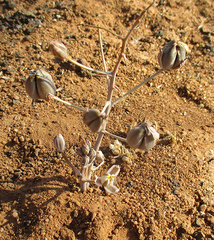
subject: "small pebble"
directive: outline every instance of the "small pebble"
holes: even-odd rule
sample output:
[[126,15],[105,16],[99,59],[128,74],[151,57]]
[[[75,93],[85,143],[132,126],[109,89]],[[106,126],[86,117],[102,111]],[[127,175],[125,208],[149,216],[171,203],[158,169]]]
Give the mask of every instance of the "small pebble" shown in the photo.
[[17,219],[19,218],[18,213],[14,208],[11,213],[12,218]]
[[22,143],[23,142],[25,141],[25,138],[22,136],[20,136],[19,139]]
[[78,212],[79,211],[75,210],[73,211],[73,215],[75,218],[78,217]]
[[116,234],[114,235],[118,234],[119,230],[118,229],[114,229],[116,230],[113,230],[113,234]]
[[16,3],[14,1],[8,0],[4,0],[4,4],[5,3],[7,8],[10,9],[14,9],[16,7]]
[[202,204],[199,209],[200,209],[201,212],[205,212],[207,208],[207,205],[206,204]]
[[126,184],[126,186],[130,188],[133,186],[133,182],[131,181]]
[[77,235],[82,235],[83,234],[83,230],[82,230],[78,232]]

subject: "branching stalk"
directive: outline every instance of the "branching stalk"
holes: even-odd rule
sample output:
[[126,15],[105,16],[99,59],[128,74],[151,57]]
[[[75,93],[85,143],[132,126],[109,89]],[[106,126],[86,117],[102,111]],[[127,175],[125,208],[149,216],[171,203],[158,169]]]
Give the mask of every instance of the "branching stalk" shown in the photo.
[[124,142],[127,142],[126,138],[121,137],[111,133],[105,130],[105,131],[102,132],[112,137]]
[[100,26],[90,25],[85,24],[84,26],[95,28],[102,29],[112,34],[120,39],[124,39],[123,38],[114,32],[110,30]]
[[74,60],[69,56],[67,56],[66,60],[67,60],[72,63],[78,66],[87,70],[89,70],[97,73],[99,74],[112,76],[110,75],[113,73],[109,72],[102,71],[95,69],[94,69],[90,67],[84,66],[86,65],[81,64]]
[[159,69],[157,72],[148,78],[146,79],[138,85],[119,98],[114,101],[113,101],[111,106],[115,105],[117,103],[123,99],[125,97],[132,93],[139,88],[144,84],[145,84],[153,78],[157,76],[159,74],[165,70],[163,69]]
[[70,103],[59,98],[51,94],[49,94],[51,98],[52,98],[58,101],[70,106],[84,112],[85,110],[86,112],[86,110],[80,107]]
[[[104,71],[107,72],[106,61],[105,60],[103,48],[102,40],[100,28],[98,31],[99,35],[99,39],[100,45],[101,54],[103,62],[104,67]],[[107,74],[106,78],[107,76],[107,87],[109,87],[109,77]]]
[[[129,37],[133,31],[139,24],[142,17],[147,10],[154,4],[155,0],[153,0],[152,4],[149,7],[142,11],[142,12],[138,18],[135,22],[130,30],[124,39],[122,39],[122,45],[120,54],[118,58],[118,60],[110,77],[110,84],[108,89],[108,93],[107,100],[108,101],[112,102],[113,91],[114,89],[116,77],[117,72],[122,58],[124,57],[126,45]],[[100,131],[97,137],[95,144],[94,149],[96,152],[99,150],[104,134],[106,127],[107,121],[105,121],[103,122],[102,131]],[[108,117],[111,109],[111,106],[108,106],[105,111],[107,117]]]
[[72,168],[74,172],[78,174],[79,176],[83,176],[82,175],[79,170],[74,167],[68,159],[65,153],[63,152],[62,151],[62,155],[66,163]]

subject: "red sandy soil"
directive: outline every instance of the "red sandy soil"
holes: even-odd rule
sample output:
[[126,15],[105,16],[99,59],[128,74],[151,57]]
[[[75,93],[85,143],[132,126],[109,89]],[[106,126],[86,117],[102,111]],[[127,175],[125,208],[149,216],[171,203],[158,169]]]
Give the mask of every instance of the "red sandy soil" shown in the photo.
[[[160,139],[155,147],[147,153],[140,151],[131,151],[124,142],[122,146],[132,152],[130,161],[124,161],[118,152],[116,159],[109,147],[115,140],[105,135],[101,148],[105,156],[105,164],[96,173],[100,176],[114,164],[120,165],[121,170],[117,180],[117,187],[121,190],[115,195],[106,195],[104,189],[93,186],[86,192],[81,192],[78,178],[66,164],[54,147],[53,138],[58,132],[64,135],[66,142],[66,150],[73,164],[78,167],[80,158],[75,152],[76,148],[81,145],[80,137],[91,140],[93,145],[96,138],[82,122],[82,113],[55,101],[40,101],[33,107],[30,99],[26,93],[23,81],[33,69],[42,68],[51,74],[57,87],[64,87],[56,96],[84,108],[96,108],[102,110],[107,94],[105,77],[94,76],[91,72],[78,69],[74,65],[55,59],[48,49],[48,41],[59,39],[67,46],[71,58],[85,60],[92,68],[103,69],[97,29],[84,26],[82,23],[102,26],[124,37],[141,11],[149,5],[152,1],[128,0],[89,0],[44,1],[4,0],[0,6],[0,127],[0,239],[40,239],[44,240],[59,239],[137,240],[150,239],[214,239],[214,84],[213,72],[214,68],[214,3],[210,0],[180,1],[160,0],[145,14],[139,27],[130,38],[126,50],[127,60],[121,63],[116,83],[121,92],[114,91],[114,100],[160,69],[157,59],[158,53],[165,43],[171,40],[179,40],[186,43],[191,51],[184,66],[177,70],[164,72],[113,107],[107,127],[109,132],[125,137],[130,127],[135,125],[145,117],[156,124]],[[102,29],[103,46],[108,70],[112,70],[120,52],[121,40]]]

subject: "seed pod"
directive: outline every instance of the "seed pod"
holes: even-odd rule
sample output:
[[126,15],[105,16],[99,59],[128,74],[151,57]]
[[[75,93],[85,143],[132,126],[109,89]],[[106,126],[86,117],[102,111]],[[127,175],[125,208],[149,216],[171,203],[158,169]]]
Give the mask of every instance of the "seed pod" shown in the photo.
[[145,151],[149,151],[151,148],[155,146],[156,142],[159,138],[159,135],[151,125],[150,123],[146,122],[143,123],[133,128],[128,132],[127,137],[127,142],[130,147],[135,149],[137,148]]
[[49,49],[54,55],[56,57],[62,60],[66,59],[67,57],[67,49],[65,45],[61,42],[57,40],[53,40],[55,41],[51,41],[49,44]]
[[96,132],[99,131],[100,128],[102,124],[103,120],[103,119],[99,110],[95,109],[88,109],[88,110],[84,112],[83,117],[83,121],[88,127],[89,125],[89,127],[92,132]]
[[190,51],[189,50],[186,44],[183,43],[179,41],[171,41],[167,43],[160,52],[158,56],[158,61],[161,68],[166,69],[176,69],[180,67],[184,62],[186,58],[186,52]]
[[145,137],[144,138],[144,139],[140,147],[141,150],[148,151],[153,148],[156,144],[156,142],[159,138],[159,133],[157,133],[155,129],[152,127],[148,127],[148,130],[145,132],[147,132]]
[[146,133],[145,134],[146,123],[143,123],[133,128],[128,132],[127,137],[127,142],[130,147],[135,149],[140,147],[141,143],[142,145],[142,140],[143,140]]
[[54,141],[55,148],[56,147],[59,152],[64,152],[65,148],[65,141],[62,135],[61,134],[57,134],[54,138],[53,142]]
[[81,147],[83,155],[88,155],[90,151],[90,147],[86,144],[85,144]]
[[44,70],[42,69],[37,69],[35,70],[30,72],[28,77],[25,83],[25,87],[26,91],[31,98],[34,99],[42,99],[46,100],[47,96],[49,93],[55,95],[56,93],[56,88],[51,76],[51,75]]
[[103,162],[105,158],[103,153],[101,152],[103,151],[98,151],[96,157],[96,158],[99,162]]
[[91,150],[92,145],[90,141],[88,140],[86,140],[86,143],[89,147]]

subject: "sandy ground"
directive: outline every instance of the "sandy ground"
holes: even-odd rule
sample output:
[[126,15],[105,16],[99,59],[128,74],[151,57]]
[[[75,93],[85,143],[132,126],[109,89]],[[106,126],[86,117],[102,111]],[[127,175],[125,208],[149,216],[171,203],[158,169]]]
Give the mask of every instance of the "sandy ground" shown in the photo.
[[[96,172],[100,176],[115,163],[121,167],[117,185],[120,190],[116,195],[110,196],[106,194],[103,188],[97,188],[93,184],[87,192],[81,193],[78,178],[64,161],[54,147],[53,138],[58,132],[64,135],[66,142],[66,151],[75,167],[80,167],[80,158],[75,152],[77,147],[81,145],[80,137],[90,140],[94,144],[96,137],[82,122],[82,113],[55,101],[41,101],[32,106],[31,100],[26,93],[24,83],[30,71],[41,67],[51,74],[57,87],[64,87],[56,96],[84,108],[95,108],[102,110],[107,94],[105,77],[94,76],[91,72],[79,69],[70,63],[57,60],[48,50],[48,41],[59,39],[67,46],[71,58],[85,60],[92,68],[103,69],[97,29],[83,26],[83,23],[102,26],[124,37],[141,11],[149,5],[152,1],[124,0],[112,0],[44,1],[4,0],[0,4],[0,147],[0,239],[40,239],[44,240],[59,239],[137,240],[150,239],[214,239],[214,87],[213,71],[214,67],[214,3],[210,0],[178,1],[168,0],[158,1],[145,15],[139,27],[130,38],[126,50],[127,60],[121,63],[116,83],[121,92],[114,91],[114,100],[160,69],[156,57],[164,44],[170,40],[179,40],[185,42],[191,51],[184,66],[177,70],[164,72],[113,107],[107,127],[109,132],[125,137],[129,129],[141,121],[145,117],[156,125],[161,138],[155,147],[147,153],[140,151],[131,151],[126,143],[122,146],[132,152],[129,161],[124,161],[119,152],[115,155],[108,146],[114,143],[114,139],[105,135],[101,148],[105,156],[105,164]],[[120,52],[121,40],[102,29],[103,46],[108,70],[112,70]]]

